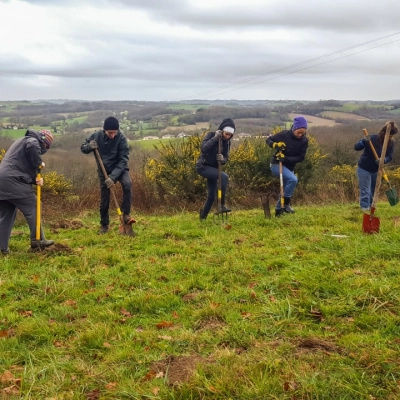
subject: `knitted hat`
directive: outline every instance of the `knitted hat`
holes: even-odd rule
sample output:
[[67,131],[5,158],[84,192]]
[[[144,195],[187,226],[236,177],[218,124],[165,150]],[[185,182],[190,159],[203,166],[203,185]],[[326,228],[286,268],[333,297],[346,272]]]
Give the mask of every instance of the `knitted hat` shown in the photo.
[[45,146],[47,150],[48,149],[50,148],[54,140],[54,138],[52,134],[49,130],[42,130],[39,132],[41,135],[41,139]]
[[114,117],[110,116],[104,120],[104,124],[103,127],[104,131],[113,130],[119,130],[119,124],[118,120]]
[[296,116],[293,121],[293,126],[292,130],[294,131],[295,130],[300,129],[302,128],[307,129],[308,125],[306,119],[302,116]]
[[[233,134],[235,130],[235,124],[233,120],[228,118],[229,119],[224,119],[218,128],[218,130],[220,130],[224,131],[224,130]],[[232,128],[228,130],[226,128]]]

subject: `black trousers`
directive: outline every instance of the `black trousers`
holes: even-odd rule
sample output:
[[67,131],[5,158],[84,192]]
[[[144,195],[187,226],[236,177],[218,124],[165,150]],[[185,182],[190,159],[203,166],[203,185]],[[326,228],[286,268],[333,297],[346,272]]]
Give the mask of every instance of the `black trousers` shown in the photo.
[[[121,183],[123,194],[122,204],[120,206],[121,210],[124,214],[129,215],[130,213],[132,201],[132,183],[129,172],[128,170],[125,170],[116,181]],[[111,192],[110,194],[110,189],[107,188],[105,184],[105,179],[103,175],[99,173],[101,197],[100,202],[100,224],[103,226],[109,225],[109,211]]]

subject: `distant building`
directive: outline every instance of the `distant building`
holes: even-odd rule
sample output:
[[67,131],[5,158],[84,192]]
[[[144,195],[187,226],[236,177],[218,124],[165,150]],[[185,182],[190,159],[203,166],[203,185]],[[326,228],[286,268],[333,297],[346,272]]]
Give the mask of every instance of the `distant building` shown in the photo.
[[192,135],[188,134],[187,134],[183,132],[180,133],[175,137],[180,138],[189,137]]
[[162,139],[170,139],[175,138],[175,135],[169,134],[165,134],[167,135],[164,135],[163,134]]
[[146,136],[141,140],[156,140],[160,138],[156,136]]

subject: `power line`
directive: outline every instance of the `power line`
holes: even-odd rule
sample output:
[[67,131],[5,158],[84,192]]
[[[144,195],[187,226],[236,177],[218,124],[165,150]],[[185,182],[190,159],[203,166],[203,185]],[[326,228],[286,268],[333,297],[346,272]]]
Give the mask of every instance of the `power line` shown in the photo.
[[[223,94],[254,85],[254,84],[268,81],[297,72],[316,67],[317,66],[335,61],[342,58],[348,57],[396,42],[400,40],[398,39],[381,44],[377,44],[367,49],[360,50],[312,65],[303,67],[306,64],[310,64],[322,59],[324,59],[356,49],[360,47],[376,43],[383,40],[400,34],[400,32],[396,32],[391,34],[342,49],[326,54],[303,61],[299,62],[261,74],[218,87],[218,88],[206,90],[198,93],[192,97],[184,100],[191,100],[208,95],[213,96]],[[263,76],[280,74],[264,80],[259,80]],[[303,68],[293,69],[299,66]],[[286,71],[286,73],[280,73]]]

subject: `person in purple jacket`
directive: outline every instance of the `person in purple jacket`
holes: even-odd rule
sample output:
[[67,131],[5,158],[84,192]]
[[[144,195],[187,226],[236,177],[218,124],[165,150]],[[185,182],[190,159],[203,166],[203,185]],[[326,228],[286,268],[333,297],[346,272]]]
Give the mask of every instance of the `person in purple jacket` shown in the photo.
[[372,143],[378,156],[381,156],[383,144],[386,132],[386,128],[387,124],[391,124],[391,128],[389,140],[384,162],[385,165],[392,160],[394,151],[394,141],[392,136],[398,132],[398,126],[393,122],[388,122],[380,130],[378,134],[368,135],[359,140],[354,146],[354,150],[363,152],[360,157],[357,166],[357,173],[360,197],[359,202],[361,210],[365,212],[369,211],[373,200],[379,165],[379,159],[376,160],[370,145],[369,142]]
[[302,116],[296,116],[293,121],[291,128],[267,137],[266,142],[268,146],[276,150],[276,154],[272,157],[270,166],[271,172],[274,176],[279,176],[279,162],[282,162],[282,169],[284,192],[284,209],[281,208],[280,195],[275,208],[275,216],[278,217],[285,213],[291,214],[295,212],[291,206],[291,198],[298,183],[298,179],[294,172],[295,164],[302,162],[305,158],[308,146],[308,139],[306,133],[308,125],[306,119]]

